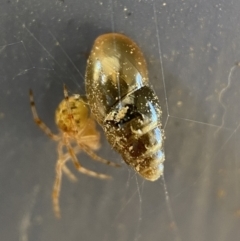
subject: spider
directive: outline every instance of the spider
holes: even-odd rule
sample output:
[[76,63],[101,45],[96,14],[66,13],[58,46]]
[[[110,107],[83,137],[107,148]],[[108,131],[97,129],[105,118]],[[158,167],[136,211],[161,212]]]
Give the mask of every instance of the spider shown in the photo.
[[[60,103],[55,112],[55,122],[59,130],[59,134],[57,135],[52,133],[52,132],[42,120],[38,116],[33,96],[33,92],[30,88],[29,92],[31,109],[35,123],[42,129],[45,134],[53,140],[58,142],[57,152],[58,150],[58,158],[55,169],[56,175],[53,187],[52,195],[53,209],[56,217],[61,218],[59,200],[62,177],[62,171],[73,181],[77,181],[76,177],[72,173],[65,164],[70,159],[71,159],[76,169],[83,174],[102,179],[107,179],[111,178],[110,176],[92,171],[81,166],[76,156],[81,150],[88,154],[92,159],[114,167],[119,167],[118,164],[105,160],[94,153],[95,150],[99,149],[100,145],[100,134],[97,130],[95,121],[91,116],[87,102],[87,100],[79,95],[68,96],[68,92],[66,87],[64,84],[63,90],[64,94],[64,98]],[[67,153],[62,150],[66,147]]]

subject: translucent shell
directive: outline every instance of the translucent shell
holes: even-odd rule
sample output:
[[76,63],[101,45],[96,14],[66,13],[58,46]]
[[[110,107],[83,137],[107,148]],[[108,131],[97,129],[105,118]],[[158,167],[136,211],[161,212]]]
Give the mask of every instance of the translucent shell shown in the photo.
[[165,159],[163,148],[164,135],[161,126],[161,110],[158,98],[152,89],[149,85],[148,74],[146,62],[142,53],[138,46],[131,39],[121,34],[112,33],[99,36],[95,41],[87,63],[86,74],[86,91],[89,105],[95,118],[102,127],[109,142],[122,156],[125,162],[134,168],[136,172],[148,180],[155,181],[163,174],[163,163]]

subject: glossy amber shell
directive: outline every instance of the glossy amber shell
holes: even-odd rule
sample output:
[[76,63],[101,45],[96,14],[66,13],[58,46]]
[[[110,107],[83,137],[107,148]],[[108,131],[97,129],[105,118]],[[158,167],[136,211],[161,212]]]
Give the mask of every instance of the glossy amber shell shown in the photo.
[[165,159],[163,148],[164,135],[161,126],[161,110],[158,98],[153,90],[149,85],[147,66],[145,59],[139,47],[129,38],[121,34],[113,33],[100,35],[95,41],[88,60],[86,71],[86,91],[89,104],[92,112],[97,121],[102,127],[109,142],[122,156],[125,162],[131,166],[142,176],[146,179],[153,181],[158,179],[163,174],[163,163]]

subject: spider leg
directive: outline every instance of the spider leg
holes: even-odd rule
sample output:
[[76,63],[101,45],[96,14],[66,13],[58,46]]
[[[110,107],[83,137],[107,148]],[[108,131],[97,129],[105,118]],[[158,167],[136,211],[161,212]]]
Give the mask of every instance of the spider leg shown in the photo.
[[53,188],[52,196],[53,206],[54,212],[56,217],[59,218],[61,217],[60,211],[59,198],[61,186],[62,178],[62,166],[64,165],[65,161],[60,159],[57,161],[56,168],[56,175]]
[[75,154],[73,149],[68,141],[66,139],[66,146],[73,162],[76,169],[80,172],[87,175],[98,178],[103,179],[107,179],[111,178],[110,176],[103,174],[92,171],[81,166]]
[[[66,165],[64,165],[62,167],[62,171],[66,174],[71,181],[76,182],[77,180],[76,176],[72,173]],[[63,155],[62,150],[63,144],[61,144],[63,143],[59,144],[58,149],[58,153],[59,157]],[[62,159],[66,161],[65,162],[64,164],[68,161],[71,157],[69,153],[66,153],[63,157]],[[74,153],[77,154],[80,150],[81,149],[77,146],[76,145],[73,149]]]
[[47,135],[52,139],[56,141],[60,140],[59,139],[59,136],[56,135],[52,133],[50,129],[47,126],[39,117],[37,113],[36,107],[35,104],[32,90],[30,88],[29,92],[30,102],[31,109],[33,116],[33,118],[35,122],[43,131]]
[[[59,218],[61,217],[60,212],[59,197],[61,188],[62,176],[62,171],[73,181],[77,181],[77,179],[65,165],[66,163],[71,157],[68,153],[64,155],[63,154],[62,147],[63,149],[63,142],[61,141],[58,146],[58,151],[59,159],[57,160],[56,167],[56,175],[53,188],[52,195],[53,206],[54,212],[56,217]],[[80,150],[78,146],[77,146],[73,148],[74,153],[75,152],[79,152]]]
[[[76,176],[72,173],[66,165],[65,164],[62,168],[62,169],[65,175],[66,173],[67,177],[71,180],[70,181],[74,182],[78,181],[77,180]],[[66,157],[65,155],[64,158],[68,159],[72,158],[71,157],[68,152],[66,155],[65,153]]]
[[64,96],[66,100],[67,102],[69,98],[68,94],[68,91],[66,86],[67,85],[63,84],[63,88]]
[[76,182],[77,180],[76,176],[72,173],[66,165],[65,164],[62,168],[62,170],[68,177],[72,182]]
[[99,137],[95,135],[88,135],[86,136],[82,136],[81,139],[81,143],[87,143],[88,148],[90,148],[92,150],[98,150],[100,146],[99,139]]
[[78,144],[84,152],[86,152],[93,160],[103,163],[107,165],[116,167],[120,167],[120,165],[113,162],[107,160],[103,158],[102,158],[93,152],[90,148],[83,144],[79,142],[78,143]]

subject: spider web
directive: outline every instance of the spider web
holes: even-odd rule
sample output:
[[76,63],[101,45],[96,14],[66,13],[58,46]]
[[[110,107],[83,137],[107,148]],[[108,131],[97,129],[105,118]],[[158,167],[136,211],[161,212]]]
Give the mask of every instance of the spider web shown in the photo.
[[[238,28],[232,30],[234,23],[238,22],[237,12],[239,8],[236,3],[215,6],[196,2],[191,3],[147,1],[120,2],[109,0],[95,3],[94,8],[83,2],[78,9],[81,13],[77,23],[69,16],[75,6],[80,6],[77,2],[56,2],[56,13],[48,20],[40,20],[41,14],[37,14],[30,2],[12,6],[12,11],[21,13],[26,6],[33,11],[29,21],[19,15],[20,21],[15,21],[13,26],[3,34],[0,40],[0,51],[2,84],[0,102],[1,139],[0,144],[3,155],[1,166],[0,191],[3,197],[0,208],[2,214],[0,219],[2,240],[80,240],[138,240],[236,240],[239,234],[240,214],[240,176],[239,149],[240,107],[240,81],[239,52],[240,34]],[[62,87],[64,82],[68,86],[70,94],[75,93],[84,94],[84,75],[87,56],[94,40],[98,35],[109,31],[123,32],[137,42],[143,51],[148,63],[150,81],[160,99],[163,112],[163,125],[166,137],[165,146],[166,156],[164,178],[153,183],[144,181],[124,164],[118,154],[114,152],[103,137],[99,155],[122,164],[122,169],[116,170],[92,162],[85,154],[79,155],[80,162],[88,168],[114,176],[110,182],[93,179],[79,174],[77,186],[64,178],[60,200],[63,216],[60,222],[56,221],[53,215],[51,204],[51,193],[54,177],[54,168],[56,157],[55,145],[40,132],[33,122],[28,102],[28,88],[33,89],[39,115],[50,128],[56,132],[53,116],[56,106],[63,97]],[[0,12],[1,17],[9,21],[5,12]],[[10,224],[17,232],[9,232]],[[50,9],[50,5],[44,2],[45,9]]]

